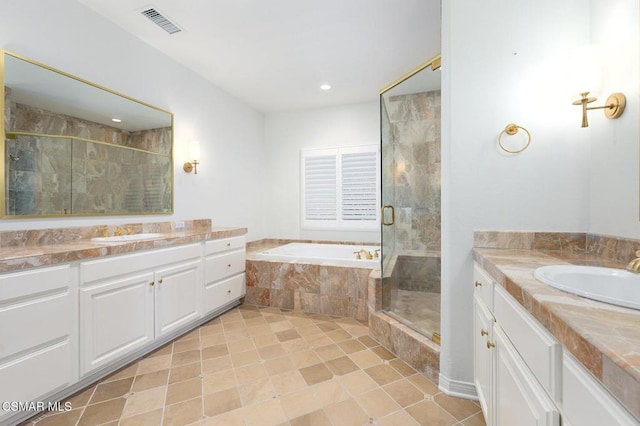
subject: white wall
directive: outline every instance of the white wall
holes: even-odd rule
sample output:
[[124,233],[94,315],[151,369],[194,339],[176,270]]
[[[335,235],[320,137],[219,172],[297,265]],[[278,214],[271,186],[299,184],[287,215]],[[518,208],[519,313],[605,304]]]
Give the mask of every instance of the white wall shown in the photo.
[[[264,115],[252,109],[185,68],[75,1],[0,0],[0,47],[41,62],[172,112],[175,117],[174,163],[175,169],[175,214],[171,216],[150,216],[13,220],[0,220],[1,229],[20,229],[116,223],[133,220],[145,222],[182,219],[211,218],[215,226],[248,226],[250,240],[264,238],[263,187],[264,165],[263,161]],[[186,159],[186,147],[189,140],[201,141],[202,159],[197,176],[182,172],[182,164]]]
[[[580,108],[572,106],[563,88],[561,65],[569,49],[589,41],[589,0],[539,0],[493,0],[487,1],[459,0],[443,3],[443,147],[442,170],[443,217],[442,284],[442,349],[440,362],[441,374],[450,390],[471,393],[472,371],[472,263],[473,231],[481,229],[557,231],[584,231],[588,228],[590,136],[580,126]],[[527,151],[517,155],[505,155],[496,146],[496,136],[512,121],[531,131],[532,141]]]
[[272,238],[295,239],[312,239],[365,242],[380,242],[379,230],[372,232],[316,231],[301,229],[300,170],[300,149],[307,148],[340,147],[373,144],[380,144],[379,115],[378,101],[374,102],[292,112],[268,113],[265,119],[265,144],[264,167],[268,172],[264,177],[267,190],[264,214],[268,221],[266,225],[266,235]]
[[621,92],[626,95],[627,103],[625,111],[621,117],[615,120],[606,119],[602,111],[591,111],[589,115],[592,149],[590,167],[591,171],[590,190],[590,232],[632,238],[640,238],[639,166],[638,162],[640,139],[639,128],[640,58],[639,33],[640,13],[638,0],[591,0],[591,32],[592,42],[598,44],[605,55],[605,76],[600,98],[594,105],[604,105],[607,96],[613,92]]

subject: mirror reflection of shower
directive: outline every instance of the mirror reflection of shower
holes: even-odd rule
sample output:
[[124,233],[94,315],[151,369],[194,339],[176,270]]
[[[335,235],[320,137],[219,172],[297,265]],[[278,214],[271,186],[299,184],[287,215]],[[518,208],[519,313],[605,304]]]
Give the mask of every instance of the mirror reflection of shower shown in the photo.
[[434,61],[430,61],[406,77],[391,85],[381,92],[382,194],[382,204],[395,212],[395,219],[390,226],[388,221],[382,228],[383,309],[386,313],[417,331],[438,342],[440,330],[440,251],[441,247],[440,132],[440,75],[438,58]]

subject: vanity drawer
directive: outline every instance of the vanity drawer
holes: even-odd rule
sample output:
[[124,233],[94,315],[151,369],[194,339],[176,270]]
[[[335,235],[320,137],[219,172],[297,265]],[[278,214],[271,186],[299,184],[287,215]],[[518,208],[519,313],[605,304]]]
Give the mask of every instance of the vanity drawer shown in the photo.
[[494,281],[482,267],[476,263],[474,263],[474,287],[476,295],[485,303],[489,310],[493,310],[494,303],[493,296]]
[[205,286],[205,312],[210,312],[224,305],[245,295],[245,275],[243,272],[242,274]]
[[246,262],[244,249],[226,253],[218,255],[210,255],[205,258],[205,282],[206,284],[220,280],[240,273],[245,271]]
[[205,255],[220,253],[227,251],[242,249],[245,250],[245,239],[242,235],[241,237],[235,237],[216,240],[207,241],[205,245]]
[[559,342],[545,329],[504,289],[499,286],[494,286],[494,313],[496,321],[509,337],[511,342],[545,390],[546,390],[554,400],[560,397],[562,356],[562,348]]
[[597,381],[570,355],[565,353],[563,357],[562,407],[563,425],[580,426],[621,425],[627,426],[638,425],[637,420],[623,408],[619,402]]

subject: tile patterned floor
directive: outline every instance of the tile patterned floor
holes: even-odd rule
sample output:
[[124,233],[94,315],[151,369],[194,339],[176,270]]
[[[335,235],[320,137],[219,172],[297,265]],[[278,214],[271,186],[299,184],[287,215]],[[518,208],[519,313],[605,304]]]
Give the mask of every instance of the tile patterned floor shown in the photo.
[[352,425],[456,425],[473,426],[486,424],[476,402],[450,397],[440,392],[435,385],[368,337],[368,328],[357,320],[243,305],[211,321],[70,398],[73,409],[65,413],[41,415],[23,424],[28,425],[104,425],[115,426],[150,425],[289,425],[293,426]]

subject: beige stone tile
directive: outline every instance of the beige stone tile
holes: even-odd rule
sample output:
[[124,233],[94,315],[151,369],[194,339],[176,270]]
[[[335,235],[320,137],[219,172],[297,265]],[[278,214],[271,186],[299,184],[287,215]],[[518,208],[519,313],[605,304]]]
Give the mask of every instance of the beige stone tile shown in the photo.
[[280,400],[283,409],[288,419],[293,419],[303,415],[321,409],[320,404],[311,388],[307,388],[294,392],[290,393],[281,397]]
[[248,384],[239,386],[238,390],[243,406],[247,406],[267,399],[272,398],[277,394],[271,382],[268,378],[265,378],[260,380],[252,382]]
[[322,410],[317,410],[307,414],[291,420],[289,423],[292,426],[332,426],[330,421],[326,413]]
[[220,324],[213,324],[215,325],[202,326],[200,329],[200,335],[201,339],[207,336],[215,334],[222,334],[224,330],[222,325]]
[[339,376],[347,374],[359,369],[357,365],[347,356],[342,356],[342,357],[330,360],[325,362],[325,365],[331,370],[333,374]]
[[361,343],[369,348],[376,347],[374,346],[379,346],[379,343],[374,340],[374,339],[367,335],[366,335],[358,338],[358,339]]
[[260,360],[259,354],[257,350],[252,350],[244,352],[229,355],[235,368],[254,363],[258,363]]
[[243,410],[244,409],[240,408],[235,410],[229,411],[213,417],[206,417],[202,425],[209,426],[236,426],[245,425],[245,415]]
[[156,387],[163,386],[167,385],[170,370],[166,369],[138,376],[136,376],[131,388],[131,392],[137,392],[149,389]]
[[203,392],[206,396],[206,394],[215,393],[220,391],[226,389],[234,388],[237,384],[234,371],[232,370],[225,370],[225,371],[214,373],[204,375],[203,384]]
[[349,354],[361,351],[366,349],[366,347],[361,343],[357,340],[353,339],[348,339],[350,340],[345,340],[338,343],[337,344],[341,349],[341,350],[347,354]]
[[316,323],[317,327],[326,333],[329,332],[336,330],[341,330],[341,328],[337,323],[333,322],[319,322],[321,323]]
[[371,376],[373,380],[381,386],[385,385],[394,381],[401,379],[402,377],[397,371],[388,365],[382,364],[365,369],[364,371]]
[[396,356],[385,348],[381,346],[379,346],[371,348],[371,351],[378,355],[381,359],[385,360],[389,360],[388,361],[393,359],[397,357]]
[[482,412],[480,412],[468,418],[461,422],[461,426],[486,426],[486,422]]
[[192,379],[187,380],[168,385],[166,397],[166,405],[169,405],[198,397],[202,395],[202,383],[201,378],[197,377]]
[[312,348],[317,348],[328,345],[333,344],[333,341],[327,336],[323,333],[309,336],[305,336],[304,339],[308,344]]
[[253,338],[254,343],[257,348],[259,348],[276,344],[279,344],[280,342],[275,334],[269,331],[269,333],[255,336]]
[[355,338],[366,336],[369,334],[369,328],[366,326],[360,325],[356,326],[349,325],[342,327],[348,332]]
[[173,345],[173,352],[174,354],[191,350],[200,349],[200,337],[183,341],[176,341]]
[[389,361],[389,365],[401,374],[402,376],[407,377],[411,376],[416,374],[416,370],[415,370],[405,362],[398,358]]
[[131,386],[135,378],[133,377],[123,379],[99,384],[96,388],[90,401],[90,404],[93,404],[123,396],[131,390]]
[[288,329],[283,331],[277,332],[275,333],[277,337],[280,342],[285,342],[291,340],[298,339],[302,337],[295,329]]
[[265,324],[255,325],[249,326],[247,332],[248,330],[249,335],[253,338],[266,335],[274,334],[273,331],[266,321]]
[[279,357],[285,354],[285,351],[282,344],[275,344],[273,345],[265,346],[258,349],[260,356],[263,360],[266,360]]
[[197,421],[203,417],[203,402],[201,397],[193,399],[170,405],[165,408],[163,420],[163,425],[186,425]]
[[163,409],[157,409],[152,411],[121,419],[119,425],[122,426],[154,426],[162,424]]
[[247,426],[262,426],[279,425],[287,421],[287,419],[281,405],[280,401],[276,399],[270,399],[250,406],[243,409]]
[[[80,408],[57,414],[49,415],[43,418],[37,422],[37,426],[75,426],[78,421],[83,413],[85,407]],[[24,423],[20,424],[24,426]]]
[[200,337],[199,328],[197,328],[181,336],[174,341],[178,342],[184,341],[188,340],[198,338]]
[[441,392],[434,397],[434,401],[452,415],[458,420],[463,420],[479,412],[480,410],[479,406],[472,401],[467,399],[458,398],[447,395]]
[[269,377],[277,394],[282,395],[299,390],[307,386],[306,382],[298,370],[293,370],[280,374]]
[[204,396],[204,412],[207,417],[212,417],[222,413],[234,410],[241,407],[241,402],[239,394],[236,388],[229,389],[214,393],[209,394]]
[[237,383],[241,385],[245,384],[261,379],[268,377],[267,369],[261,364],[253,364],[245,366],[234,369],[236,377]]
[[[108,376],[101,381],[101,383],[105,383],[135,376],[138,370],[138,363],[136,362],[117,371]],[[169,346],[169,356],[171,352],[171,345],[167,345]],[[145,358],[149,358],[148,354]]]
[[406,411],[420,424],[439,426],[449,426],[454,424],[458,421],[441,407],[432,401],[426,401],[426,400],[406,408]]
[[355,398],[359,404],[370,417],[379,418],[402,409],[394,400],[381,389],[376,388]]
[[315,324],[313,320],[305,318],[294,318],[290,320],[291,324],[296,328],[301,328],[310,326]]
[[201,361],[201,353],[200,348],[196,350],[191,350],[183,352],[178,353],[174,353],[173,356],[171,366],[174,367],[188,364]]
[[369,350],[366,350],[354,353],[348,355],[357,366],[362,369],[366,369],[377,365],[381,365],[383,362],[379,357]]
[[333,377],[333,373],[322,363],[299,369],[300,373],[308,385],[313,385],[324,381],[329,380]]
[[244,352],[255,349],[255,346],[253,340],[249,338],[250,339],[236,340],[238,341],[229,342],[228,345],[229,353],[234,354]]
[[171,342],[164,345],[150,353],[145,356],[147,358],[172,354],[173,350],[173,346]]
[[245,324],[248,328],[267,325],[268,327],[268,323],[261,315],[260,317],[252,318],[245,321]]
[[283,331],[290,330],[294,328],[292,324],[287,320],[283,321],[281,321],[273,323],[270,324],[270,327],[274,333],[282,332]]
[[350,398],[351,397],[348,391],[341,385],[339,381],[335,379],[325,381],[318,384],[313,387],[315,393],[321,406],[327,406]]
[[359,370],[339,378],[341,383],[345,389],[347,389],[353,396],[357,396],[378,386],[376,382],[367,374],[363,371]]
[[124,398],[118,398],[107,401],[87,406],[78,423],[79,426],[92,426],[116,420],[120,418],[127,400]]
[[424,399],[424,393],[418,389],[407,379],[403,379],[389,384],[382,388],[402,407],[406,407]]
[[340,342],[348,340],[350,340],[352,337],[349,333],[344,330],[340,329],[325,333],[332,341],[336,342]]
[[293,353],[310,349],[309,343],[303,339],[295,339],[280,343],[286,353],[292,354]]
[[295,366],[291,360],[288,356],[272,359],[265,361],[264,365],[269,375],[275,375],[279,374],[295,369]]
[[233,367],[230,356],[225,356],[217,358],[211,359],[207,359],[202,361],[202,373],[204,374],[220,372],[229,369]]
[[314,351],[307,350],[291,354],[290,358],[296,367],[297,368],[302,368],[317,364],[323,362],[317,355]]
[[369,423],[369,418],[366,414],[354,399],[351,398],[344,401],[325,407],[324,410],[334,426],[343,426],[364,425]]
[[198,362],[194,363],[188,364],[177,367],[172,368],[170,372],[169,380],[169,384],[175,383],[194,378],[199,376],[202,372],[201,363]]
[[[63,405],[67,402],[69,402],[73,408],[78,408],[87,405],[95,390],[96,386],[91,386],[87,388],[80,391],[68,398],[62,401]],[[137,365],[134,365],[136,371],[137,369]]]
[[222,344],[226,344],[226,338],[224,334],[217,334],[213,335],[208,335],[204,336],[200,339],[201,341],[201,348],[203,348],[220,345]]
[[296,329],[300,335],[306,338],[311,336],[318,335],[323,333],[322,330],[315,325],[309,325],[307,326],[299,327]]
[[163,407],[165,400],[165,396],[167,388],[165,385],[161,387],[157,387],[134,393],[127,398],[125,407],[122,413],[123,417],[129,417],[141,413],[154,410]]
[[140,361],[138,364],[136,375],[140,375],[167,369],[171,367],[171,363],[172,355],[164,355],[150,358],[146,358]]
[[[378,424],[381,426],[421,426],[413,417],[409,415],[406,411],[402,410],[388,415],[378,420]],[[429,425],[432,423],[428,423]]]
[[206,359],[216,358],[227,355],[229,354],[229,350],[226,344],[219,344],[217,345],[211,346],[203,348],[201,354],[203,360]]
[[440,391],[437,386],[437,385],[432,382],[421,374],[418,373],[412,376],[408,377],[409,382],[410,381],[419,389],[424,393],[428,395],[435,395],[441,392]]
[[327,345],[319,347],[315,349],[316,354],[324,361],[326,361],[344,356],[344,352],[335,344],[332,343]]

